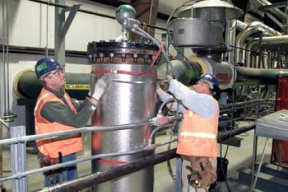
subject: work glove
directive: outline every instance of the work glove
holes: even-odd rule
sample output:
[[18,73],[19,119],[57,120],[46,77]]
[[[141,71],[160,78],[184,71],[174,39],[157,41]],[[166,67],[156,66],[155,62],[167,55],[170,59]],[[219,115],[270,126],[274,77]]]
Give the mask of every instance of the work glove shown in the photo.
[[89,85],[89,89],[88,96],[91,97],[92,95],[92,91],[94,83],[94,78],[92,77],[90,77]]
[[103,75],[99,78],[95,84],[94,92],[92,96],[94,99],[99,100],[102,96],[104,94],[105,90],[107,87],[110,79],[108,75],[104,74],[106,75]]

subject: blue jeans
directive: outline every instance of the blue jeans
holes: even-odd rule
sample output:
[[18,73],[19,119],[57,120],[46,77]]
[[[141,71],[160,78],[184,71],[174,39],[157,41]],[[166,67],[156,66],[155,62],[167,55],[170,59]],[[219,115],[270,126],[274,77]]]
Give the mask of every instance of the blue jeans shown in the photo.
[[[45,175],[44,182],[44,187],[48,187],[52,185],[58,184],[63,182],[75,179],[78,177],[76,164],[68,167],[66,167],[60,168],[60,170],[54,173],[49,174]],[[72,153],[74,154],[67,155],[62,157],[62,163],[64,163],[72,160],[76,160],[76,153]]]

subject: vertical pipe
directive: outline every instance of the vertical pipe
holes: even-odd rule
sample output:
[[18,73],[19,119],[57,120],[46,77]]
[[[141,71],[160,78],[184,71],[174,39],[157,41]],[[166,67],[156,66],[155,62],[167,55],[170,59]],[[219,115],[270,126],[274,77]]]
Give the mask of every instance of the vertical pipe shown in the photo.
[[6,54],[5,56],[6,44],[6,15],[5,13],[7,8],[7,4],[6,0],[3,0],[3,9],[2,13],[3,21],[3,36],[2,53],[3,70],[3,83],[4,89],[3,93],[4,107],[4,116],[7,111],[7,99],[6,80],[7,82],[6,75]]
[[9,79],[10,75],[9,66],[9,8],[7,2],[7,0],[5,0],[6,2],[6,86],[5,84],[6,89],[5,91],[7,95],[6,94],[7,101],[6,99],[7,108],[6,106],[7,110],[6,113],[7,115],[10,114],[10,102],[9,95],[10,91],[9,86]]
[[[11,145],[11,167],[12,173],[13,175],[18,173],[21,172],[25,172],[26,170],[26,144],[24,143],[16,143]],[[27,192],[27,178],[25,177],[21,177],[23,178],[17,178],[12,181],[12,190],[13,192],[16,191]],[[25,126],[18,126],[14,127],[11,127],[10,130],[11,138],[16,138],[21,137],[26,135]]]
[[225,44],[227,52],[226,51],[225,56],[222,60],[226,61],[226,57],[228,60],[229,56],[230,45],[231,41],[230,43],[231,36],[230,38],[231,33],[230,35],[231,20],[227,20],[226,22],[225,33]]
[[[1,153],[0,158],[0,177],[4,176],[3,175],[3,150],[2,152],[3,149],[1,144],[0,147],[0,155]],[[0,140],[2,140],[2,123],[0,120]]]
[[48,57],[49,55],[49,50],[48,52],[49,48],[49,3],[52,1],[47,0],[47,4],[46,15],[46,41],[45,52],[45,56]]
[[[151,25],[152,15],[153,10],[154,0],[150,0],[150,8],[149,13],[148,24]],[[150,27],[148,27],[148,31],[146,32],[150,33]]]
[[[55,10],[55,60],[56,60],[62,65],[66,64],[65,63],[65,36],[64,38],[61,34],[65,20],[65,13],[63,12],[63,8],[57,7],[56,5]],[[55,2],[62,5],[65,5],[65,0],[56,0]]]
[[235,19],[235,21],[234,19],[231,27],[230,30],[231,35],[230,33],[230,42],[233,48],[230,52],[229,50],[229,55],[228,62],[231,63],[235,63],[235,59],[234,59],[236,56],[237,51],[236,53],[236,51],[238,47],[234,46],[236,45],[236,32],[237,30],[242,31],[247,27],[247,26],[248,25],[243,22]]
[[4,64],[4,48],[5,50],[4,41],[4,31],[5,27],[4,23],[4,5],[4,0],[3,0],[0,7],[2,14],[1,13],[2,24],[1,28],[4,30],[1,30],[1,44],[2,50],[1,57],[0,70],[1,74],[0,81],[0,97],[4,99],[2,99],[0,101],[0,115],[2,115],[4,113],[5,109],[5,102],[4,79],[5,75]]
[[262,59],[263,54],[262,50],[263,52],[262,47],[262,40],[263,34],[264,33],[260,32],[259,45],[259,57],[258,64],[258,68],[263,68],[263,64]]

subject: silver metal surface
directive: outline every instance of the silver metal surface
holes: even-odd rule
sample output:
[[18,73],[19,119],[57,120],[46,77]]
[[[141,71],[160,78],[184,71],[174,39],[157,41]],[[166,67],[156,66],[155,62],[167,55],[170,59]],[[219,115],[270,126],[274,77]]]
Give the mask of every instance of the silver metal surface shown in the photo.
[[[204,0],[196,3],[184,9],[180,12],[178,16],[181,17],[192,17],[204,19],[209,20],[227,20],[234,19],[239,17],[244,14],[243,10],[242,10],[238,8],[234,5],[230,3],[224,1],[218,0]],[[193,17],[191,14],[193,12]],[[193,10],[192,12],[191,10],[192,8]]]
[[244,67],[235,67],[235,68],[237,72],[237,81],[243,81],[243,80],[247,81],[248,78],[251,82],[253,79],[261,82],[265,82],[267,84],[276,84],[279,75],[286,75],[288,74],[288,70],[286,69],[260,69]]
[[[173,68],[176,72],[175,80],[176,79],[180,81],[180,82],[186,85],[188,85],[191,81],[192,79],[197,77],[201,74],[201,70],[200,67],[197,68],[197,63],[181,61],[179,60],[172,60],[171,63],[173,67]],[[167,66],[164,62],[162,65],[158,66],[157,71],[157,75],[159,79],[166,79],[166,68]],[[194,69],[200,69],[198,71]]]
[[213,74],[217,77],[218,80],[220,85],[219,87],[222,89],[227,89],[232,87],[234,83],[237,78],[237,73],[235,72],[234,65],[230,64],[232,63],[224,62],[220,62],[222,63],[214,64],[212,66],[213,70]]
[[[278,17],[280,20],[284,20],[284,22],[287,18],[287,16],[280,8],[276,7],[273,7],[275,8],[270,8],[268,12],[270,12],[274,15]],[[260,6],[268,6],[273,4],[267,0],[255,0],[256,2],[260,4]]]
[[[92,118],[92,125],[102,125],[107,126],[134,123],[146,121],[154,116],[155,116],[155,96],[156,84],[150,82],[156,82],[156,77],[138,76],[123,74],[110,74],[111,80],[108,91],[104,94],[100,101],[101,103],[98,108],[97,111]],[[110,132],[95,132],[92,136],[92,153],[95,154],[121,152],[127,152],[141,148],[148,144],[149,136],[151,132],[151,127],[147,125],[128,130],[122,130]],[[153,191],[153,167],[150,167],[117,179],[95,186],[93,190],[99,191],[120,192],[134,192],[136,188],[140,192],[146,192]],[[96,160],[92,162],[92,172],[98,172],[112,166],[116,166],[122,163],[127,163],[141,159],[148,155],[147,153],[138,153],[140,154],[127,155],[106,159]],[[148,71],[156,74],[156,67],[154,66],[134,64],[94,64],[91,71],[104,70],[118,70],[142,73]],[[96,74],[93,78],[97,78]]]
[[[26,171],[26,143],[15,143],[17,144],[13,144],[10,146],[11,150],[11,169],[13,174]],[[16,191],[27,192],[27,188],[28,189],[26,184],[27,182],[27,178],[25,177],[21,177],[20,179],[16,179],[12,181],[12,191]],[[25,126],[19,126],[15,127],[11,127],[10,130],[11,138],[16,138],[27,135],[26,134],[26,130]]]
[[222,26],[213,25],[213,23],[206,21],[198,19],[192,18],[180,18],[172,21],[173,27],[173,42],[175,46],[180,47],[216,47],[225,46],[224,43],[223,34],[223,30]]
[[[260,38],[255,38],[253,39],[247,43],[245,51],[245,65],[246,67],[250,67],[255,68],[256,63],[251,63],[250,58],[251,60],[251,51],[257,51],[259,48],[259,44]],[[288,37],[287,35],[283,35],[283,36],[264,37],[262,39],[261,45],[266,45],[275,46],[275,47],[279,45],[283,46],[287,46],[288,42]]]
[[237,35],[236,40],[236,47],[238,47],[241,49],[237,49],[235,57],[236,57],[236,62],[239,63],[245,63],[243,55],[245,51],[243,50],[245,42],[247,39],[249,37],[254,33],[262,31],[263,33],[264,34],[270,36],[280,36],[281,34],[277,31],[267,26],[260,22],[256,21],[255,21],[253,22],[252,22],[242,31]]

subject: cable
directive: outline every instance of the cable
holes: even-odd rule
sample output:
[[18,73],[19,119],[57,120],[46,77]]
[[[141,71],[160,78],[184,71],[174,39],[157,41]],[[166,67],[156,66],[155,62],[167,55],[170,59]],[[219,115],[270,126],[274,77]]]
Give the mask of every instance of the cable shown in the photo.
[[[131,32],[134,32],[150,40],[154,43],[159,47],[161,46],[161,43],[150,35],[150,34],[147,33],[138,26],[137,26],[131,30],[133,31]],[[167,70],[166,74],[168,75],[172,74],[175,77],[177,74],[172,65],[168,55],[166,51],[164,50],[166,49],[162,49],[162,54],[167,62],[168,66],[167,64]],[[170,66],[170,70],[169,68]]]
[[[167,105],[168,103],[173,102],[177,102],[176,117],[179,116],[179,108],[181,104],[181,101],[180,101],[173,97],[162,103],[158,110],[157,116],[158,115],[162,115],[162,111],[163,107]],[[171,165],[170,160],[169,161],[168,159],[167,164],[168,171],[174,182],[176,181],[176,173],[175,175]],[[179,127],[179,122],[177,121],[175,121],[173,126],[172,127],[171,135],[170,136],[170,140],[172,140],[173,133],[174,131],[172,130],[176,127]],[[167,148],[169,151],[171,148],[171,144],[170,142]]]

